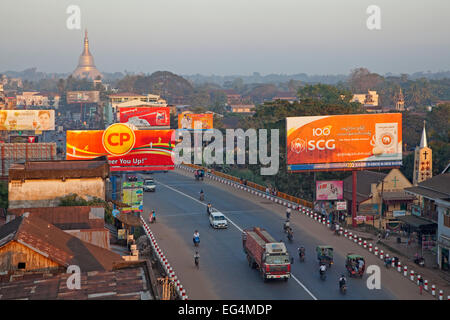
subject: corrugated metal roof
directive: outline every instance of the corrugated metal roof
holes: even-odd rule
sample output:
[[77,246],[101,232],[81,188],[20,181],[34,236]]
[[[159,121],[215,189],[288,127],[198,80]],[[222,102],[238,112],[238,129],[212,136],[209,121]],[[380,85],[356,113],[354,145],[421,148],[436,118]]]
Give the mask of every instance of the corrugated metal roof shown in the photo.
[[0,283],[0,300],[22,299],[33,300],[37,299],[44,300],[120,300],[130,300],[153,299],[149,285],[150,281],[147,277],[144,269],[147,267],[145,263],[139,262],[117,270],[96,272],[82,272],[80,276],[81,281],[81,290],[67,288],[67,281],[71,274],[65,273],[53,275],[44,274],[34,275],[34,278],[22,279]]

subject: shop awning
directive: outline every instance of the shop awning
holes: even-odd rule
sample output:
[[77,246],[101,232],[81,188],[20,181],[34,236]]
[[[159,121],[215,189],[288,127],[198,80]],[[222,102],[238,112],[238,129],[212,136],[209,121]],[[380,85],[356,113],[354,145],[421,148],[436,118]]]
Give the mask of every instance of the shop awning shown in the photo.
[[428,220],[416,216],[410,215],[404,215],[406,216],[402,216],[396,217],[396,219],[405,223],[416,228],[420,228],[428,226],[433,227],[431,226],[436,226],[437,228],[437,223],[432,222]]
[[411,194],[407,194],[406,192],[402,191],[395,192],[393,191],[391,192],[383,192],[383,200],[386,201],[412,201],[416,199],[416,197],[415,196]]

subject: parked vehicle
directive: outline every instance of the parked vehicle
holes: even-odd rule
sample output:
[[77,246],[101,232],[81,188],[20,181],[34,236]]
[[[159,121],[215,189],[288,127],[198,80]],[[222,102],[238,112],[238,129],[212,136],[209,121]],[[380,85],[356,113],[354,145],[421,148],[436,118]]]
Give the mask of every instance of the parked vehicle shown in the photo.
[[331,246],[325,245],[321,245],[323,246],[317,246],[316,248],[317,256],[319,264],[325,264],[329,269],[333,264],[333,249]]
[[143,191],[146,192],[154,192],[156,191],[156,187],[155,183],[153,179],[145,179],[144,182],[143,187]]
[[350,253],[348,255],[347,253],[346,264],[346,268],[349,274],[349,276],[354,277],[358,277],[362,278],[364,274],[365,268],[365,262],[364,257],[361,256],[356,254]]
[[216,211],[213,211],[209,216],[210,225],[215,229],[220,228],[226,228],[228,227],[227,220],[224,215],[220,212]]
[[247,256],[247,259],[250,267],[258,269],[264,281],[271,279],[283,279],[287,281],[291,275],[291,260],[285,244],[277,241],[264,229],[257,227],[244,230],[243,235],[243,249]]
[[127,178],[127,180],[131,182],[136,181],[138,181],[138,179],[136,175],[128,175]]
[[200,169],[201,170],[195,170],[194,176],[195,174],[195,178],[197,181],[202,180],[203,182],[204,178],[204,170]]

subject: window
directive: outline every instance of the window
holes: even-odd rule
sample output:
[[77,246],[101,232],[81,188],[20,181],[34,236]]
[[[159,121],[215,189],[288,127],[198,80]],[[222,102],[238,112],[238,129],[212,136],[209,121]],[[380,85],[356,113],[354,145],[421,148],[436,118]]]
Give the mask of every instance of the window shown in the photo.
[[25,269],[26,267],[26,263],[24,262],[19,262],[18,265],[18,269]]

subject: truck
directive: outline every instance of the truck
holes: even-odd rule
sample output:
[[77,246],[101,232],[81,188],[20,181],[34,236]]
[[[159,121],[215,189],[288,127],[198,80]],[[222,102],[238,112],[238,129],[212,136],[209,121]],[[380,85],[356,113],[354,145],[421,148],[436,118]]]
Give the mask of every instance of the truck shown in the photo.
[[286,281],[291,277],[291,261],[290,256],[284,243],[276,241],[266,230],[259,227],[254,227],[251,229],[247,229],[243,231],[242,239],[243,243],[243,249],[246,254],[249,266],[253,269],[258,269],[265,283],[269,279],[283,279]]

